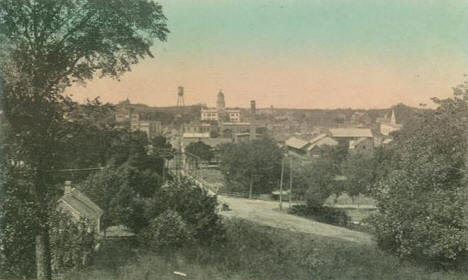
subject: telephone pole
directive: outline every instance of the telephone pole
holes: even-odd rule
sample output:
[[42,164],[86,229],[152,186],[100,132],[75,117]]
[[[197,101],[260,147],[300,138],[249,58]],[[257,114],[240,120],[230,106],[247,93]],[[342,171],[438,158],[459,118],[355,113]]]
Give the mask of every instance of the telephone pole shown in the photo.
[[291,209],[292,203],[292,181],[293,177],[292,172],[293,172],[292,165],[292,159],[289,155],[289,163],[290,173],[289,186],[290,184],[289,189],[289,209]]
[[282,158],[281,165],[281,172],[280,185],[279,202],[279,208],[281,212],[282,210],[282,198],[283,186],[284,164],[284,158]]

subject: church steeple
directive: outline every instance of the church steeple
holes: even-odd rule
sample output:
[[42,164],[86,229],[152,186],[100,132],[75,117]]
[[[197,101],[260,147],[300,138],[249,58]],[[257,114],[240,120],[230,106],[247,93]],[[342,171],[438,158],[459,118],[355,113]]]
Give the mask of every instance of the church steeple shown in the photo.
[[393,108],[392,111],[390,122],[392,124],[397,124],[396,122],[396,118],[395,113]]

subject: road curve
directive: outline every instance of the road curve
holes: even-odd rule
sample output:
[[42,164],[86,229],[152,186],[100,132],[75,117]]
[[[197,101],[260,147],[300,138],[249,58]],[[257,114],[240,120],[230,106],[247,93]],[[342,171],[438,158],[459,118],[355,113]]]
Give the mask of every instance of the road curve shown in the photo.
[[275,201],[269,201],[255,200],[240,198],[236,198],[218,195],[218,200],[222,203],[227,203],[232,211],[222,211],[221,214],[227,217],[236,217],[255,222],[259,224],[293,231],[312,234],[316,235],[344,240],[361,244],[373,244],[372,236],[368,234],[340,227],[318,222],[286,213],[288,203],[283,203],[283,212],[279,211],[279,204]]

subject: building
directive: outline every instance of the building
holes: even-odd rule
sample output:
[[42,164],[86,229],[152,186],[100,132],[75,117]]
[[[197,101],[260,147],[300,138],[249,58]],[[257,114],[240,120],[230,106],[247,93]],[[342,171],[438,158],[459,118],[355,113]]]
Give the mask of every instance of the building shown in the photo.
[[130,130],[133,131],[140,131],[144,132],[147,136],[147,137],[151,139],[158,135],[160,135],[162,130],[161,123],[160,121],[151,120],[145,119],[141,119],[140,113],[136,112],[132,112],[130,116],[131,116],[130,121]]
[[230,138],[234,137],[235,134],[244,133],[250,133],[251,131],[252,126],[250,123],[246,122],[220,122],[219,127],[220,137],[226,138]]
[[330,137],[339,142],[345,142],[348,146],[350,151],[359,152],[366,152],[372,153],[374,149],[374,136],[370,128],[334,128],[329,130]]
[[299,155],[305,155],[307,154],[307,150],[308,148],[311,144],[307,141],[294,137],[290,137],[292,138],[287,139],[285,143],[285,144],[289,151]]
[[397,124],[395,113],[395,112],[393,109],[390,116],[382,119],[377,120],[380,122],[380,133],[385,136],[389,136],[392,132],[400,130],[402,126],[401,124]]
[[219,111],[215,108],[202,108],[201,111],[201,120],[204,121],[223,121],[223,116],[227,117],[224,119],[227,120],[231,122],[240,122],[241,118],[241,114],[240,109],[226,109],[223,111]]
[[65,181],[64,194],[58,201],[57,209],[64,211],[66,213],[70,214],[71,218],[75,220],[75,221],[79,221],[84,218],[89,222],[90,229],[94,229],[97,234],[100,233],[100,222],[103,212],[101,208],[93,202],[84,194],[78,190],[72,187],[71,181]]
[[241,120],[241,113],[240,109],[235,109],[226,108],[225,103],[224,93],[221,91],[219,91],[217,97],[216,108],[201,108],[201,121],[219,121],[240,122]]
[[355,140],[351,140],[349,143],[349,152],[352,153],[357,153],[364,154],[368,153],[369,154],[373,153],[374,147],[374,142],[372,138],[360,138]]
[[315,158],[320,157],[321,152],[324,146],[336,146],[340,143],[336,140],[326,134],[320,134],[309,141],[310,145],[308,146],[307,151],[308,155],[313,157]]
[[208,123],[196,122],[191,122],[193,123],[185,124],[184,123],[183,129],[184,133],[209,133],[213,130],[212,125]]

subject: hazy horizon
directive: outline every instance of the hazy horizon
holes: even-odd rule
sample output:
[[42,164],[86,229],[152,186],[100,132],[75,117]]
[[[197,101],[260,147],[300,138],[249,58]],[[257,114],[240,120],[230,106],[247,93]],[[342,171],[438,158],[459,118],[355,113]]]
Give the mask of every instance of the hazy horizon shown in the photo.
[[114,103],[129,98],[132,102],[161,107],[175,105],[177,100],[177,86],[185,87],[185,104],[205,103],[209,106],[215,106],[217,90],[222,89],[225,94],[227,107],[249,107],[250,100],[256,100],[258,107],[317,109],[348,108],[371,109],[386,108],[401,103],[417,107],[420,103],[431,104],[430,97],[444,98],[451,95],[453,87],[463,82],[468,71],[468,20],[465,16],[468,3],[460,0],[393,1],[309,0],[161,0],[171,33],[166,43],[156,43],[153,49],[156,58],[145,60],[133,67],[133,71],[124,75],[119,82],[109,79],[96,79],[88,83],[87,87],[76,86],[66,91],[79,101],[100,96],[102,101]]

